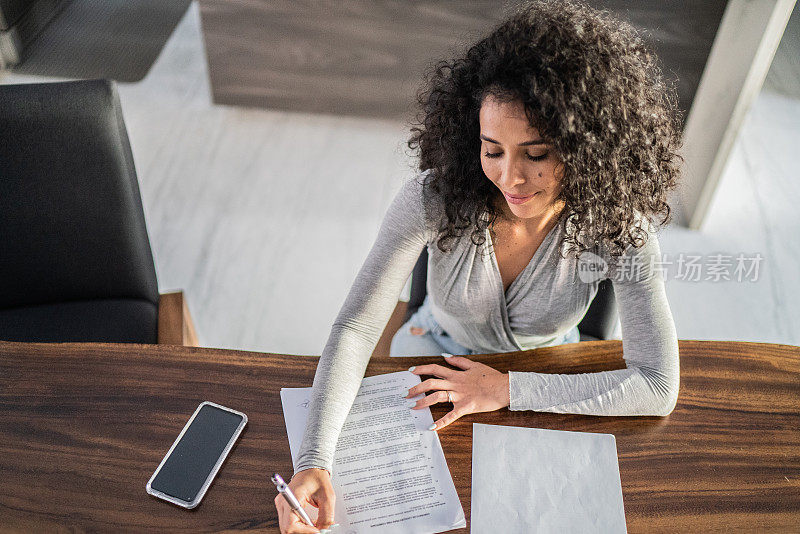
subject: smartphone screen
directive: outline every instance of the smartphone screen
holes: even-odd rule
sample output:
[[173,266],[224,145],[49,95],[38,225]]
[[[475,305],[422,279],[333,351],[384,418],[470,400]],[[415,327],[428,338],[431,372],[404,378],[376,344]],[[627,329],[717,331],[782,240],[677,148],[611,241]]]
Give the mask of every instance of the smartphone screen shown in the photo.
[[191,508],[197,505],[225,458],[246,423],[246,416],[242,413],[205,401],[197,409],[148,483],[148,493],[182,506]]

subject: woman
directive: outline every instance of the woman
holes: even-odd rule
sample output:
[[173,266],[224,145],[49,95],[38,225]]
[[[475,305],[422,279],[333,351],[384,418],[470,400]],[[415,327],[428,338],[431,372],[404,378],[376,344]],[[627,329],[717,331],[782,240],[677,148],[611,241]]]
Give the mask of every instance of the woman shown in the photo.
[[[578,340],[576,327],[596,293],[600,278],[611,278],[619,305],[626,370],[567,375],[516,372],[503,373],[458,355],[446,358],[454,367],[424,364],[413,372],[435,376],[410,389],[409,398],[426,392],[415,408],[451,401],[454,409],[434,424],[437,431],[465,414],[503,409],[606,415],[667,415],[675,406],[679,383],[677,338],[662,279],[654,264],[661,259],[654,226],[670,221],[667,193],[677,184],[680,130],[673,91],[665,86],[655,60],[632,27],[585,6],[568,2],[536,2],[529,4],[454,61],[438,64],[420,98],[423,111],[418,127],[413,128],[409,146],[419,151],[421,174],[405,183],[389,208],[375,242],[337,318],[318,365],[306,430],[291,486],[301,501],[319,507],[318,528],[332,524],[334,499],[329,472],[338,435],[358,389],[370,354],[423,247],[429,251],[428,299],[392,341],[392,355],[455,352],[463,355],[512,351]],[[316,532],[299,521],[282,499],[276,499],[282,532]],[[587,265],[604,268],[600,276],[587,277]]]

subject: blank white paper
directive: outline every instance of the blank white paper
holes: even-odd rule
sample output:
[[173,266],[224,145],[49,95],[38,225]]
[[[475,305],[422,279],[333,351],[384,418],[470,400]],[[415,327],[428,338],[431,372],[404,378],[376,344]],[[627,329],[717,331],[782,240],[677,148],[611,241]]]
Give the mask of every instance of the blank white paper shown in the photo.
[[489,532],[518,533],[627,533],[615,439],[614,435],[480,424],[474,423],[473,430],[471,532],[483,534]]
[[[403,398],[409,388],[421,382],[419,376],[406,371],[364,378],[341,432],[334,457],[332,480],[336,496],[335,521],[341,525],[334,532],[348,534],[364,534],[374,532],[389,534],[432,534],[466,526],[465,516],[436,432],[427,429],[433,422],[430,409],[410,410],[411,400]],[[281,397],[292,459],[295,466],[305,427],[312,388],[281,388]]]

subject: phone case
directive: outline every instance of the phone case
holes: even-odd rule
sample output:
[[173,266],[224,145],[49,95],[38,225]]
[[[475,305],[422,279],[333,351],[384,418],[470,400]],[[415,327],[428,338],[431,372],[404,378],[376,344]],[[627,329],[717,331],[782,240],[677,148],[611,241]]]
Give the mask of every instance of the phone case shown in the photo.
[[[147,483],[146,487],[147,493],[156,497],[185,508],[190,509],[194,508],[198,506],[210,485],[233,446],[247,423],[247,416],[243,413],[209,401],[204,401],[198,407],[192,415],[176,439]],[[209,405],[224,410],[242,417],[241,422],[227,444],[200,490],[193,500],[188,502],[166,494],[160,491],[152,489],[151,484],[201,409],[204,405]]]

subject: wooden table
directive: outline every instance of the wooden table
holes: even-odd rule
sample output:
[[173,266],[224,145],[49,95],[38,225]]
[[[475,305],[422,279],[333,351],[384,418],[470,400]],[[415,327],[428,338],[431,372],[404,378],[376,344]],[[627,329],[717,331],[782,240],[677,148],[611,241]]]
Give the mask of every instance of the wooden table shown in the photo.
[[[0,342],[0,531],[121,531],[139,532],[247,530],[279,531],[273,500],[275,490],[267,475],[277,471],[290,476],[292,469],[279,395],[280,388],[310,386],[318,358],[187,347],[101,344],[29,344]],[[615,434],[629,532],[797,531],[800,520],[800,347],[756,343],[681,341],[681,391],[676,410],[668,417],[605,417],[502,411],[466,416],[440,432],[440,439],[467,518],[470,514],[472,422]],[[194,409],[202,400],[211,400],[248,413],[249,424],[199,507],[191,512],[156,499],[145,493],[146,482]],[[589,372],[623,367],[621,341],[600,341],[474,358],[503,371]],[[439,358],[384,358],[371,361],[366,375],[399,371],[413,364],[443,361]],[[435,407],[434,420],[445,413],[445,407]]]

